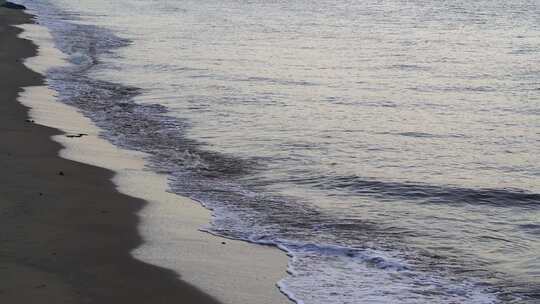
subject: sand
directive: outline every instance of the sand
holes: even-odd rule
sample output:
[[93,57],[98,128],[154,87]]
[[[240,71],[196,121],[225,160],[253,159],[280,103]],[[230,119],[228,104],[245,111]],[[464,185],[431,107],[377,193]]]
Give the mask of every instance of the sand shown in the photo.
[[[37,48],[31,41],[17,38],[22,30],[8,25],[31,24],[31,17],[21,12],[0,8],[0,154],[0,303],[257,303],[288,303],[275,286],[276,281],[285,275],[286,256],[277,249],[222,239],[197,230],[211,219],[209,212],[192,201],[166,192],[166,178],[145,170],[142,153],[118,149],[99,137],[100,130],[75,110],[54,100],[54,93],[45,87],[43,76],[29,69],[22,59],[36,56]],[[38,71],[40,64],[31,58],[25,63]],[[66,136],[80,133],[88,134],[81,137]],[[18,102],[18,96],[32,110]],[[41,50],[41,57],[49,55],[46,50]]]

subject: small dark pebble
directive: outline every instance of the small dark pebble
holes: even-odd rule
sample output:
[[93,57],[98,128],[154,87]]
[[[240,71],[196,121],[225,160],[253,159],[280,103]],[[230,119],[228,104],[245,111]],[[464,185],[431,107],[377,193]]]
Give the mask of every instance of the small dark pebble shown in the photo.
[[221,242],[221,244],[225,245],[227,243],[225,242]]
[[58,174],[58,175],[63,176],[65,175],[63,171],[60,171]]
[[42,194],[40,191],[39,196],[43,196],[43,192]]
[[71,138],[80,138],[84,136],[86,136],[89,134],[80,133],[78,134],[72,134],[66,135],[66,137]]
[[33,123],[36,121],[29,119],[24,120],[29,123]]

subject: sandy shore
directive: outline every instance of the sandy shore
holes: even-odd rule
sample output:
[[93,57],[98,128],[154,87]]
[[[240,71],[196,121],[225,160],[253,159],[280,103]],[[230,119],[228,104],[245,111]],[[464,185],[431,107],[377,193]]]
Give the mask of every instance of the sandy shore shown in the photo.
[[[31,41],[18,38],[22,30],[11,26],[31,22],[31,17],[21,12],[0,8],[0,132],[1,136],[0,155],[0,241],[0,303],[49,303],[218,303],[217,298],[224,303],[287,303],[286,298],[277,291],[274,284],[284,274],[286,258],[276,250],[233,241],[225,240],[197,231],[198,227],[209,220],[209,212],[190,201],[165,192],[166,180],[151,173],[146,174],[137,157],[118,150],[98,137],[99,131],[82,117],[75,119],[76,111],[64,105],[51,106],[49,92],[43,87],[44,77],[24,66],[23,59],[37,55],[37,48]],[[84,130],[88,135],[80,139],[68,137],[56,128],[66,130]],[[16,100],[20,94],[32,107],[33,114]],[[144,189],[136,185],[147,185]]]

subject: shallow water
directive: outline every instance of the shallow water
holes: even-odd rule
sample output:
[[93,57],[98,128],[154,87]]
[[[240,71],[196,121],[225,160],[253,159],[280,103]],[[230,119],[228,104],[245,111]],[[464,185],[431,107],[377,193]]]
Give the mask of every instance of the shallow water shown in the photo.
[[250,1],[82,1],[50,0],[54,7],[28,1],[27,5],[37,10],[41,22],[53,30],[58,44],[76,66],[50,71],[49,80],[64,102],[75,105],[106,131],[104,136],[116,144],[150,153],[154,170],[169,173],[172,192],[195,198],[216,213],[210,232],[280,247],[291,254],[290,275],[278,283],[282,291],[298,302],[314,303],[537,303],[540,299],[540,16],[538,1]]

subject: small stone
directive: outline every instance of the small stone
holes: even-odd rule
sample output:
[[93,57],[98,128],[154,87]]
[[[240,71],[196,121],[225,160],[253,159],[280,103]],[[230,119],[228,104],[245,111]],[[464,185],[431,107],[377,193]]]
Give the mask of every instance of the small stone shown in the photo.
[[223,242],[220,243],[224,245],[227,243],[223,241]]
[[59,171],[58,175],[63,176],[65,175],[63,171]]
[[83,133],[80,133],[76,134],[70,134],[66,135],[66,137],[71,138],[80,138],[84,136],[87,136],[88,134]]

